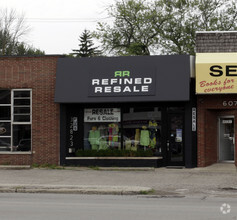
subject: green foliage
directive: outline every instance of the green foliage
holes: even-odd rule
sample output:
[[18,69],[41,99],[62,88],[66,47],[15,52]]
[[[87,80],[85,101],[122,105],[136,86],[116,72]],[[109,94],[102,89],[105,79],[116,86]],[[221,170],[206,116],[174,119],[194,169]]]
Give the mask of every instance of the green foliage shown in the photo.
[[27,33],[29,28],[25,25],[24,20],[24,16],[16,14],[17,13],[13,10],[9,10],[5,9],[1,10],[0,11],[0,55],[8,55],[6,56],[15,55],[44,55],[44,52],[34,48],[30,46],[23,42],[21,38]]
[[158,2],[165,7],[163,8],[170,13],[169,19],[167,21],[163,26],[162,33],[161,32],[162,39],[161,44],[162,48],[162,52],[168,54],[195,54],[195,35],[196,31],[223,31],[236,30],[237,28],[236,17],[237,19],[237,10],[235,1],[229,0],[164,0],[160,0],[156,2]]
[[151,150],[145,150],[147,151],[141,150],[135,151],[127,150],[109,149],[105,149],[107,150],[77,150],[76,155],[78,157],[149,157],[153,156],[153,151]]
[[237,30],[237,6],[235,0],[155,0],[151,1],[147,0],[117,0],[115,4],[110,6],[108,9],[109,16],[114,19],[113,24],[103,23],[98,23],[97,29],[94,34],[102,44],[104,52],[114,55],[136,55],[165,54],[195,54],[195,35],[196,31],[224,31]]
[[92,36],[90,32],[91,31],[85,30],[84,31],[80,37],[79,38],[80,43],[79,45],[79,49],[75,49],[71,50],[75,53],[72,53],[72,55],[76,55],[76,57],[89,57],[98,56],[102,53],[98,50],[98,47],[94,47],[94,44],[92,40]]
[[19,43],[18,45],[17,43],[16,50],[16,55],[20,55],[18,56],[25,55],[31,56],[34,55],[45,55],[45,52],[35,48],[31,46],[29,46],[23,43]]
[[103,50],[109,54],[113,53],[116,55],[150,55],[153,45],[157,44],[158,38],[158,33],[156,29],[155,30],[152,24],[153,20],[159,20],[159,17],[154,17],[150,8],[150,3],[144,4],[144,0],[121,0],[123,1],[118,1],[108,9],[109,16],[115,19],[113,25],[109,25],[105,23],[98,23],[98,27],[96,32],[93,33],[100,41],[103,46]]
[[150,195],[155,193],[155,190],[153,189],[145,191],[140,191],[139,194],[144,195]]

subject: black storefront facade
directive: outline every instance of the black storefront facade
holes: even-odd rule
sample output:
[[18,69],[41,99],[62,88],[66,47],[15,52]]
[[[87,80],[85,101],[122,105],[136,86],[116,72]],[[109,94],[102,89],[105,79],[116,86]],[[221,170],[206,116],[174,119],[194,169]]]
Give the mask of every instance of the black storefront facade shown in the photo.
[[194,92],[194,84],[191,74],[192,64],[190,55],[173,55],[169,56],[106,57],[86,58],[59,58],[57,66],[55,102],[60,104],[60,165],[101,166],[134,166],[139,167],[152,166],[156,167],[163,166],[176,166],[195,167],[197,162],[196,131],[196,102]]

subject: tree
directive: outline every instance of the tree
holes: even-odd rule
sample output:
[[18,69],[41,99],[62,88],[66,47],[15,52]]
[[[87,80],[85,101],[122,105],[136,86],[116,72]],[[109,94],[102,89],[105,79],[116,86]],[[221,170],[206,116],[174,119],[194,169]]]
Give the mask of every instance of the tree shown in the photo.
[[92,36],[90,32],[91,31],[85,30],[84,31],[80,37],[79,35],[79,42],[80,40],[79,49],[73,49],[74,53],[71,54],[76,55],[76,57],[91,57],[100,55],[101,53],[98,49],[98,47],[94,47],[94,44],[92,40]]
[[169,12],[169,18],[163,27],[161,34],[162,41],[160,42],[162,47],[162,52],[168,54],[195,54],[195,36],[196,31],[228,31],[237,29],[237,7],[235,1],[229,0],[165,0],[156,1],[156,4],[162,5],[164,10]]
[[25,20],[23,15],[21,15],[17,14],[15,10],[11,9],[10,11],[6,9],[2,9],[1,11],[0,9],[0,55],[40,55],[44,54],[44,52],[27,45],[27,44],[22,41],[22,38],[28,33],[29,29],[29,27],[25,24]]
[[222,31],[237,30],[237,24],[236,20],[237,16],[237,8],[235,0],[155,0],[151,1],[145,0],[117,0],[115,4],[110,6],[108,13],[114,20],[112,25],[105,23],[99,23],[95,35],[102,44],[104,51],[117,55],[143,55],[158,54],[162,53],[167,54],[195,54],[195,35],[196,31]]
[[30,56],[35,55],[45,55],[45,52],[35,48],[32,46],[26,45],[26,44],[22,42],[22,43],[17,44],[16,51],[16,55],[23,56],[21,55],[26,55]]
[[12,8],[10,11],[6,9],[2,9],[1,11],[0,9],[0,54],[3,55],[10,55],[15,54],[17,45],[19,40],[26,34],[29,29],[25,24],[24,21],[24,16],[22,15],[17,15],[15,11]]
[[105,23],[98,23],[98,27],[95,35],[100,41],[103,47],[103,50],[109,53],[113,53],[117,55],[149,55],[154,47],[158,42],[159,36],[158,34],[159,30],[155,29],[153,23],[157,22],[161,28],[165,18],[158,14],[154,14],[154,10],[151,9],[153,4],[147,3],[143,0],[122,0],[116,2],[115,5],[111,5],[108,10],[109,16],[114,18],[113,26]]

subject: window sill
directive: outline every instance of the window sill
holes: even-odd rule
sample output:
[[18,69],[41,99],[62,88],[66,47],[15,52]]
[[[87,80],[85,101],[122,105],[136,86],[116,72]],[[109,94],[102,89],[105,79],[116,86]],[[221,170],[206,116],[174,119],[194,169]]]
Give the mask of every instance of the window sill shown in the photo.
[[121,159],[119,160],[123,159],[130,160],[128,159],[135,160],[146,160],[163,159],[163,157],[66,157],[66,160],[73,160],[77,159],[75,160],[88,159],[102,159],[100,160],[109,159],[113,159],[111,160],[116,159],[116,160]]
[[13,154],[19,155],[23,155],[21,154],[26,155],[24,154],[29,155],[33,153],[31,152],[20,152],[12,151],[14,152],[9,152],[5,151],[7,152],[0,151],[0,156],[1,154],[6,155],[15,155]]

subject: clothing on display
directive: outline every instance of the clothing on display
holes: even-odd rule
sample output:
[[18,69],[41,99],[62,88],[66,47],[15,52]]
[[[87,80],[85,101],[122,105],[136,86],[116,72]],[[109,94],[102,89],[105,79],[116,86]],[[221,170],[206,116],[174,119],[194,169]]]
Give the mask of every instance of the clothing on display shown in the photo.
[[[98,126],[92,126],[90,131],[89,132],[88,143],[89,141],[90,147],[89,149],[96,150],[104,150],[109,148],[110,147],[115,147],[120,149],[121,148],[121,144],[119,142],[119,128],[118,124],[114,123],[110,123],[112,124],[102,124]],[[88,149],[88,148],[89,147],[85,148]]]
[[150,136],[149,132],[146,128],[145,125],[141,131],[140,140],[140,145],[143,146],[149,146],[150,142]]
[[116,147],[114,146],[118,145],[119,137],[119,129],[118,124],[113,123],[108,125],[109,127],[109,145],[112,147]]
[[138,147],[140,140],[140,129],[136,129],[135,134],[135,143],[134,144],[136,149]]
[[131,140],[127,139],[129,140],[125,140],[125,149],[127,150],[131,150],[132,143]]
[[150,133],[150,146],[151,148],[155,148],[157,144],[157,129],[158,125],[156,121],[152,120],[153,121],[149,121],[149,125],[148,125]]
[[[150,120],[152,121],[147,121],[146,126],[142,126],[142,129],[137,128],[127,129],[126,134],[124,134],[123,145],[123,149],[135,151],[144,146],[144,151],[148,147],[154,149],[158,149],[159,144],[158,141],[160,129],[159,131],[158,127],[158,123],[154,120]],[[105,150],[111,148],[121,149],[121,145],[120,131],[118,123],[110,123],[108,124],[104,123],[97,126],[93,126],[89,132],[89,136],[88,141],[90,145],[89,149],[98,150]]]
[[93,150],[98,150],[99,146],[100,142],[99,144],[100,138],[100,131],[96,129],[98,128],[94,126],[94,128],[93,126],[91,131],[90,129],[88,141],[90,142],[91,148]]
[[108,130],[106,126],[104,125],[100,125],[98,128],[98,129],[100,132],[100,136],[103,137],[104,135],[104,137],[108,135]]
[[106,138],[105,137],[101,137],[100,139],[99,150],[106,150],[108,148],[108,144]]

